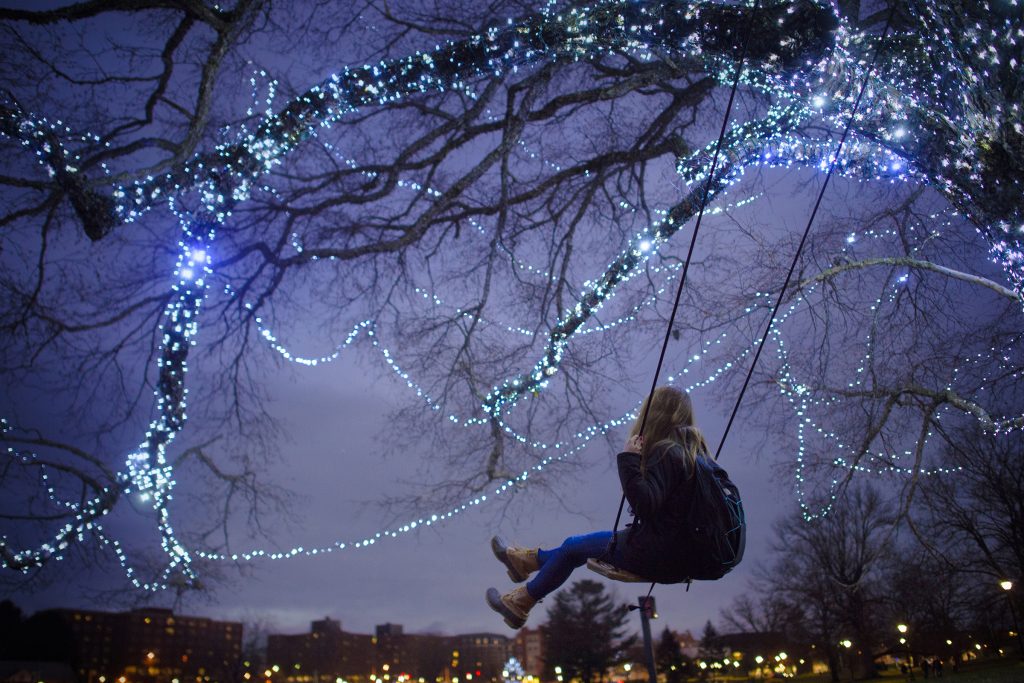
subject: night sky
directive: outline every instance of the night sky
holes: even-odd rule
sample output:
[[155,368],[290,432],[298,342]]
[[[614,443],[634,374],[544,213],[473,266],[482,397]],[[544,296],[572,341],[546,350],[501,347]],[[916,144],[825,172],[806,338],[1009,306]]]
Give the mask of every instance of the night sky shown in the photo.
[[[569,535],[612,526],[620,494],[613,452],[598,441],[580,454],[581,470],[562,478],[557,495],[532,494],[507,508],[497,503],[472,509],[437,527],[361,550],[326,557],[256,562],[214,587],[213,602],[192,598],[179,611],[266,624],[275,632],[304,632],[311,620],[329,616],[340,620],[346,630],[366,633],[382,622],[402,623],[408,631],[512,633],[484,603],[482,594],[491,584],[505,591],[512,585],[488,548],[491,535],[498,532],[511,542],[551,547]],[[418,457],[431,458],[431,453],[397,455],[380,452],[377,426],[404,390],[380,371],[371,356],[362,362],[335,371],[308,374],[301,381],[280,384],[273,397],[293,415],[288,451],[271,471],[273,478],[301,495],[295,507],[297,522],[272,534],[283,547],[324,544],[336,538],[355,538],[379,528],[386,518],[374,504],[377,493],[391,491],[416,471]],[[745,580],[757,562],[764,559],[772,521],[791,501],[784,485],[768,484],[769,454],[754,452],[741,433],[732,435],[722,462],[743,493],[748,522],[748,547],[743,565],[718,582],[695,582],[688,593],[683,586],[658,586],[655,590],[660,618],[656,628],[691,629],[696,635],[707,620],[718,621],[719,610],[745,589]],[[75,593],[54,585],[40,594],[12,596],[25,609],[90,604]],[[622,601],[634,602],[648,588],[644,584],[614,584],[582,568],[571,577],[604,581]],[[724,422],[696,396],[699,418],[711,439],[716,439]],[[531,615],[530,627],[543,623],[545,606],[542,602]],[[156,604],[173,604],[171,595],[156,596]]]
[[[620,495],[613,458],[626,434],[623,428],[611,434],[612,448],[598,438],[555,478],[549,490],[496,501],[467,511],[444,524],[371,547],[324,557],[254,562],[209,582],[210,591],[177,604],[170,591],[149,597],[151,603],[176,607],[181,612],[264,624],[271,632],[305,632],[310,621],[330,615],[353,632],[371,632],[376,623],[401,623],[409,631],[512,633],[483,602],[486,587],[510,588],[506,575],[489,551],[489,538],[497,532],[513,543],[554,547],[566,536],[611,527]],[[359,539],[403,517],[381,509],[380,499],[413,490],[436,445],[430,443],[398,453],[387,452],[389,415],[410,403],[409,390],[388,371],[379,355],[363,344],[327,369],[281,368],[279,360],[263,346],[253,350],[270,409],[286,428],[277,459],[260,467],[263,478],[295,492],[291,519],[263,518],[265,537],[251,542],[236,540],[236,548],[286,549],[296,545],[326,545],[337,539]],[[747,559],[739,569],[717,583],[698,583],[688,592],[681,586],[662,586],[655,591],[661,620],[656,626],[697,631],[745,587],[745,579],[764,554],[772,521],[793,500],[785,492],[789,483],[769,484],[768,462],[779,456],[774,452],[758,453],[738,426],[722,461],[744,494],[749,527]],[[3,391],[3,408],[22,424],[104,445],[110,464],[117,467],[138,438],[141,414],[107,433],[94,433],[117,412],[117,405],[100,391],[83,413],[71,366],[47,368],[46,380],[30,375]],[[125,577],[108,551],[99,569],[68,564],[42,576],[50,582],[9,594],[26,612],[49,607],[123,608],[147,597],[126,587]],[[321,79],[326,68],[358,61],[359,45],[343,42],[324,65],[325,46],[300,42],[284,52],[279,44],[260,46],[261,35],[242,54],[252,60],[241,75],[246,80],[258,66],[300,88]],[[650,350],[663,332],[651,329],[636,341],[634,385],[606,399],[615,409],[604,418],[626,411],[646,392],[655,366]],[[153,519],[137,498],[107,521],[112,534],[126,540],[130,557],[133,541],[152,548]],[[306,301],[313,319],[284,330],[290,344],[311,354],[328,347],[335,341],[316,317],[315,302]],[[706,390],[695,397],[698,420],[716,444],[724,410]],[[132,33],[133,17],[114,13],[89,26],[115,37]],[[176,222],[163,211],[146,219],[156,235],[173,236]],[[646,586],[608,584],[621,600],[633,603]],[[81,249],[101,250],[65,232],[61,248],[76,257]],[[668,166],[660,180],[665,197],[674,197],[679,180]],[[190,518],[188,502],[171,507],[182,528],[204,521]],[[201,370],[193,369],[192,404],[205,399]],[[251,97],[243,87],[225,109],[232,114]],[[183,501],[196,484],[183,474],[175,494]],[[157,278],[169,275],[170,252],[159,256]],[[687,350],[685,345],[673,345],[668,368]],[[529,626],[544,622],[544,604],[534,610]],[[774,209],[784,215],[789,205],[787,188]],[[401,363],[403,347],[400,333],[391,344]],[[140,372],[151,367],[152,360],[140,356],[135,367]],[[603,579],[581,569],[573,578]],[[97,286],[116,269],[97,272]],[[189,443],[191,424],[182,435],[182,445]],[[245,437],[219,434],[227,443]],[[102,42],[99,31],[83,40]],[[108,68],[120,68],[114,54]],[[41,10],[37,2],[22,5]]]
[[[599,438],[544,480],[548,486],[486,502],[444,523],[362,549],[280,561],[256,560],[209,580],[208,591],[177,603],[170,591],[152,596],[152,604],[174,606],[179,612],[256,623],[272,633],[299,633],[324,616],[341,620],[344,629],[365,634],[382,622],[401,623],[408,632],[513,634],[483,602],[487,587],[510,588],[503,567],[492,557],[488,540],[497,532],[516,545],[554,547],[566,536],[612,527],[620,492],[614,458],[627,434],[622,427],[609,435],[610,444]],[[276,550],[360,539],[408,517],[408,512],[382,508],[384,499],[421,494],[426,472],[435,476],[443,442],[410,432],[410,422],[393,419],[397,411],[424,408],[364,339],[334,364],[313,370],[286,364],[259,342],[247,348],[254,382],[284,429],[274,442],[275,457],[259,465],[260,477],[294,492],[287,517],[271,512],[262,522],[263,537],[248,539],[245,520],[231,521],[236,551],[257,547]],[[698,632],[742,593],[758,564],[769,562],[773,522],[784,514],[795,514],[793,434],[750,424],[749,411],[763,406],[747,403],[720,461],[743,494],[749,532],[744,564],[718,582],[655,588],[660,619],[654,627]],[[84,401],[77,374],[82,367],[70,363],[25,371],[3,389],[0,414],[61,435],[78,434],[102,446],[111,466],[120,467],[150,417],[147,402],[107,431],[118,405],[99,389]],[[820,180],[816,173],[773,171],[751,172],[744,182],[720,200],[723,204],[760,191],[765,195],[750,206],[707,219],[697,261],[744,243],[744,229],[772,244],[803,229]],[[141,235],[136,243],[120,232],[105,243],[87,244],[71,220],[52,249],[68,259],[96,259],[96,286],[113,273],[135,275],[136,262],[119,263],[122,254],[154,261],[141,287],[166,288],[175,257],[176,220],[161,208],[133,227]],[[250,103],[249,75],[257,68],[266,68],[295,90],[316,83],[338,65],[359,63],[361,46],[347,41],[323,64],[332,45],[294,42],[294,51],[284,50],[281,37],[258,37],[239,54],[229,101],[216,105],[234,116]],[[46,585],[15,589],[10,595],[26,612],[51,607],[125,608],[136,601],[114,561],[91,568],[76,564],[73,556]],[[334,311],[320,301],[326,283],[309,276],[265,312],[294,348],[312,356],[331,348],[364,310]],[[648,390],[663,329],[652,314],[638,332],[614,332],[623,349],[609,375],[626,377],[594,403],[599,421],[628,412]],[[714,384],[693,394],[697,418],[714,449],[722,432],[735,389]],[[190,386],[194,405],[209,400],[215,414],[218,353],[201,330]],[[107,522],[113,536],[152,548],[153,518],[142,502],[133,499]],[[851,180],[834,179],[822,215],[832,217],[870,208],[879,197]],[[577,263],[576,281],[596,277],[620,245],[598,252],[605,235],[593,230],[581,244],[594,248]],[[650,193],[669,206],[685,189],[670,159],[655,167],[647,181],[660,188]],[[205,522],[187,502],[200,488],[187,472],[180,478],[172,510],[186,531]],[[245,434],[213,433],[197,408],[196,433],[188,424],[177,447],[216,437],[218,445],[245,448]],[[709,118],[688,131],[696,141],[715,137],[721,112],[716,101],[702,110]],[[400,364],[416,343],[403,329],[392,329],[385,342]],[[693,353],[696,339],[671,343],[667,375]],[[620,600],[633,603],[647,586],[606,582]],[[130,366],[152,374],[154,345],[146,342]],[[682,257],[689,229],[675,236],[668,253]],[[710,272],[697,286],[713,287],[735,274]],[[717,366],[693,364],[691,378],[709,376]],[[581,430],[591,422],[584,416],[570,415],[568,422]],[[106,31],[124,31],[123,19],[111,16]],[[543,602],[527,624],[534,627],[544,622]],[[560,415],[557,401],[544,397],[543,409]],[[761,104],[745,101],[745,115],[756,111]],[[978,261],[984,263],[985,245],[978,239]],[[788,262],[789,254],[771,254],[769,260]],[[598,578],[581,568],[572,578]],[[99,592],[112,589],[121,593],[117,600]],[[73,112],[74,99],[59,104]]]

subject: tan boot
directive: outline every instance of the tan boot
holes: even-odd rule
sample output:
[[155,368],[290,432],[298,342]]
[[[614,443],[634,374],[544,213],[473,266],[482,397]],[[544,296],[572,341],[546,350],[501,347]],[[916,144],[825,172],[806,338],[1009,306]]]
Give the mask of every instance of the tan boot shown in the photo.
[[498,536],[494,536],[491,542],[492,550],[496,558],[506,566],[508,575],[513,582],[520,583],[527,580],[530,574],[539,569],[538,548],[526,549],[508,545]]
[[502,615],[506,624],[514,629],[522,628],[525,624],[530,610],[536,604],[536,600],[529,594],[524,586],[519,586],[502,596],[496,588],[489,588],[486,594],[487,603],[492,609]]

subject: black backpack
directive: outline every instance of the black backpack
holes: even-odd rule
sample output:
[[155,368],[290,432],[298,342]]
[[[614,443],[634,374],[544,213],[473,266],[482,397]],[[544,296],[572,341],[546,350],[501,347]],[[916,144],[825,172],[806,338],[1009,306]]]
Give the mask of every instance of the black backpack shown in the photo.
[[686,517],[686,526],[683,533],[688,552],[690,578],[696,580],[717,580],[737,566],[742,559],[745,547],[745,517],[738,489],[728,476],[727,472],[713,459],[706,455],[695,457],[695,471],[693,476],[692,495]]

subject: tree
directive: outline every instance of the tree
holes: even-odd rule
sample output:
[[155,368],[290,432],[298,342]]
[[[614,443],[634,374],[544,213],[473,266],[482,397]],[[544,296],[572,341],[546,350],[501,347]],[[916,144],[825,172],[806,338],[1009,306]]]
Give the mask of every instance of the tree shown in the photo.
[[682,652],[682,648],[676,634],[666,627],[659,638],[655,653],[657,670],[664,674],[667,683],[681,683],[690,675],[691,663],[688,657]]
[[[3,440],[13,451],[3,486],[21,494],[4,515],[3,568],[33,572],[70,553],[80,562],[113,547],[104,520],[133,503],[150,505],[157,538],[142,565],[115,556],[141,588],[198,587],[196,564],[251,560],[231,530],[279,509],[285,495],[260,479],[261,464],[280,449],[281,433],[260,380],[275,361],[319,367],[360,339],[411,389],[390,448],[444,446],[414,495],[395,495],[411,523],[380,530],[396,536],[458,506],[545,483],[565,470],[574,450],[628,418],[608,390],[645,389],[630,372],[657,340],[684,249],[678,242],[706,194],[731,216],[757,196],[757,183],[739,184],[744,172],[779,164],[817,171],[827,165],[846,120],[854,121],[837,173],[933,188],[915,203],[899,190],[834,217],[804,253],[785,319],[771,331],[777,361],[756,375],[758,423],[793,427],[782,447],[799,454],[801,495],[812,479],[824,482],[824,502],[870,461],[911,474],[905,498],[911,499],[933,426],[947,413],[968,415],[990,430],[1016,430],[1024,420],[991,398],[979,376],[1013,382],[1023,365],[1011,335],[1020,328],[1022,190],[1019,9],[917,0],[862,17],[861,3],[770,2],[759,9],[714,3],[609,3],[536,11],[517,2],[414,7],[313,5],[296,11],[258,0],[240,0],[227,6],[82,3],[51,10],[3,10],[0,123],[4,143],[0,376],[18,391],[5,398]],[[720,364],[703,369],[723,390],[739,386],[771,294],[778,294],[786,267],[777,247],[793,240],[754,221],[738,230],[717,222],[713,256],[698,255],[672,363],[681,378],[695,354]],[[718,170],[711,174],[711,126],[742,51],[746,72],[740,92],[748,117],[727,129]],[[309,338],[314,328],[330,350],[304,359],[290,340]],[[324,79],[340,43],[353,51],[347,67]],[[172,512],[174,494],[201,491],[190,510]],[[975,315],[974,291],[985,291],[987,315]],[[262,62],[272,53],[289,53],[292,66]],[[901,219],[893,233],[875,229],[883,217]],[[79,38],[103,27],[103,46]],[[843,246],[850,235],[864,237],[856,251]]]
[[772,564],[759,571],[752,592],[763,596],[764,606],[756,609],[747,599],[740,599],[730,611],[730,622],[753,621],[757,623],[768,623],[763,615],[773,615],[772,622],[793,642],[810,644],[827,659],[833,681],[839,681],[840,656],[839,642],[850,639],[860,675],[869,677],[875,675],[874,655],[879,644],[885,640],[880,615],[885,603],[883,578],[895,529],[892,505],[874,489],[861,486],[851,490],[835,503],[834,509],[823,519],[808,524],[796,514],[782,519],[776,525]]
[[[1024,452],[1018,440],[1013,442],[988,434],[970,424],[944,430],[945,466],[959,473],[956,478],[932,478],[924,488],[920,530],[930,563],[942,566],[946,574],[952,569],[963,577],[960,582],[971,591],[970,602],[979,609],[975,625],[991,625],[997,616],[1007,630],[1014,630],[1013,611],[1022,615],[1021,578],[1024,573]],[[1005,591],[1000,584],[1004,580],[1012,580],[1014,588]]]
[[[887,650],[902,657],[908,651],[924,656],[958,657],[965,649],[973,647],[973,643],[966,643],[963,634],[985,632],[978,629],[991,615],[977,620],[979,606],[984,603],[976,581],[965,565],[956,566],[935,555],[935,547],[929,548],[913,537],[900,541],[887,561],[882,580],[885,599],[884,622],[881,641]],[[896,629],[900,623],[908,627],[910,647],[898,640],[906,637]],[[956,549],[949,546],[942,551],[955,553]]]
[[[586,683],[602,680],[607,668],[620,661],[627,650],[632,646],[635,636],[625,636],[625,626],[629,616],[628,605],[615,603],[612,597],[606,593],[603,585],[593,580],[585,579],[573,583],[571,587],[555,594],[553,604],[548,611],[548,619],[543,630],[546,674],[552,681],[560,674],[567,682],[576,679]],[[560,667],[561,673],[555,674],[555,667]]]
[[6,661],[19,658],[21,652],[25,649],[24,640],[24,615],[19,607],[9,600],[2,600],[0,604],[0,661]]
[[[704,626],[698,646],[698,658],[710,667],[712,664],[719,663],[725,656],[725,650],[721,641],[718,632],[709,619]],[[702,666],[700,672],[701,676],[705,676],[712,670]]]

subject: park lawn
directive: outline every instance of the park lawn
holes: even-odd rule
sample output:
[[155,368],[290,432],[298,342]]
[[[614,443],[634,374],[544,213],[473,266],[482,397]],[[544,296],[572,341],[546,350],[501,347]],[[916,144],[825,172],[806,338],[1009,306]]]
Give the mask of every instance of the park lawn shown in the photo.
[[[914,683],[985,683],[1024,683],[1024,663],[1014,659],[998,659],[963,664],[958,672],[954,672],[947,666],[941,679],[923,677],[920,670],[916,671]],[[826,674],[800,676],[791,680],[797,683],[830,683],[831,677]],[[878,680],[884,683],[895,683],[909,680],[897,670],[882,671],[882,677]],[[846,683],[851,679],[842,675],[840,683]],[[770,679],[774,681],[782,681],[787,679]]]

